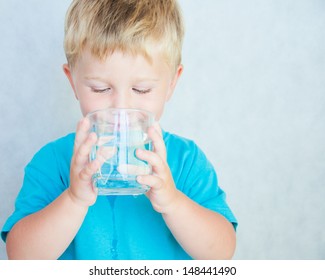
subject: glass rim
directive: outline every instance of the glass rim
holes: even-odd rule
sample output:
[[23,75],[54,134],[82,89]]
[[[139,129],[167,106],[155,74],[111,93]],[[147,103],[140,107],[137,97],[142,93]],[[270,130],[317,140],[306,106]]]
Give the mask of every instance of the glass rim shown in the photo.
[[104,109],[100,109],[90,112],[86,114],[86,117],[90,118],[98,113],[110,111],[117,111],[132,112],[145,113],[150,118],[154,121],[154,114],[151,112],[146,110],[133,108],[106,108]]

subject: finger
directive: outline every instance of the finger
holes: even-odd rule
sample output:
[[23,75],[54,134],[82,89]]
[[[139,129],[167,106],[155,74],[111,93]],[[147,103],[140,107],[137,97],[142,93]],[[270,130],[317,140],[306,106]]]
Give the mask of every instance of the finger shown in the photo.
[[116,153],[117,152],[117,148],[114,146],[102,146],[97,150],[96,154],[96,158],[102,163],[106,162],[108,160],[113,157]]
[[118,171],[123,174],[138,175],[145,175],[150,174],[150,170],[151,171],[148,165],[144,165],[142,166],[126,164],[122,164],[118,166]]
[[137,149],[136,152],[136,156],[141,160],[143,160],[149,163],[152,167],[154,171],[155,172],[159,174],[164,174],[165,170],[165,165],[166,165],[162,158],[155,153],[150,151],[139,149]]
[[161,134],[160,135],[159,131],[153,126],[148,129],[148,133],[149,137],[152,141],[155,153],[159,155],[162,159],[166,161],[166,147]]
[[78,150],[75,151],[75,163],[80,166],[84,166],[88,161],[89,157],[89,154],[93,145],[95,145],[97,138],[96,134],[92,132],[93,133],[90,133],[84,142],[80,145]]
[[141,175],[136,177],[138,178],[136,179],[139,184],[145,185],[149,186],[154,189],[158,189],[162,188],[164,183],[162,179],[157,176],[151,175]]
[[115,138],[114,136],[110,135],[100,135],[98,138],[97,144],[98,146],[109,145]]
[[84,117],[86,118],[81,119],[78,124],[77,127],[75,139],[74,146],[74,151],[78,150],[80,146],[85,140],[87,137],[89,133],[90,126],[90,122],[88,118]]
[[92,175],[100,168],[101,164],[99,161],[96,160],[89,163],[81,170],[79,174],[79,178],[84,181],[91,181]]
[[153,126],[157,132],[158,132],[161,137],[163,136],[161,127],[160,126],[159,122],[155,121],[153,124]]

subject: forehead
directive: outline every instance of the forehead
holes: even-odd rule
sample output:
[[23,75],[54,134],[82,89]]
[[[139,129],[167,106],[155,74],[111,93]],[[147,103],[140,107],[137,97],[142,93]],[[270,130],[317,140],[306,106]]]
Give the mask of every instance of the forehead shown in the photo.
[[85,47],[80,54],[73,68],[83,66],[97,65],[95,66],[99,67],[100,65],[104,66],[108,64],[121,65],[129,63],[135,64],[139,64],[154,67],[169,67],[166,59],[163,53],[158,46],[153,45],[145,51],[137,50],[139,51],[125,50],[118,50],[120,49],[112,50],[107,50],[106,55],[100,55],[91,50],[89,47]]
[[103,58],[100,58],[93,55],[89,49],[85,49],[76,63],[72,71],[75,77],[90,79],[94,77],[98,77],[102,79],[108,79],[111,81],[123,81],[126,83],[131,80],[140,80],[149,79],[162,80],[170,80],[173,74],[169,66],[162,57],[160,53],[158,52],[151,56],[150,60],[141,54],[124,53],[117,50]]
[[141,55],[147,59],[149,63],[153,60],[158,57],[162,57],[169,65],[173,64],[170,54],[170,50],[167,48],[165,43],[158,40],[158,41],[151,39],[147,39],[143,41],[133,44],[126,44],[122,42],[118,43],[119,42],[112,43],[112,42],[97,44],[93,41],[89,41],[82,46],[75,54],[75,61],[71,61],[73,65],[84,53],[91,53],[96,59],[103,60],[115,52],[121,52],[130,55],[136,56]]

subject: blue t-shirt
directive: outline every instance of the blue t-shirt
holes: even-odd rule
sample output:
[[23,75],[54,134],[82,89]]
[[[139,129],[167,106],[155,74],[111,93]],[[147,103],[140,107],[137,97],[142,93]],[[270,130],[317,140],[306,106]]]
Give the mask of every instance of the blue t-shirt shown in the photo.
[[[177,242],[163,220],[162,215],[154,210],[148,198],[144,195],[138,196],[98,196],[96,203],[90,207],[82,225],[74,239],[59,259],[144,259],[192,259]],[[74,132],[46,145],[36,154],[25,169],[25,175],[22,188],[16,200],[14,213],[9,217],[2,229],[1,236],[5,242],[7,234],[18,221],[28,215],[38,211],[46,206],[54,200],[65,190],[69,187],[69,173],[75,136]],[[177,188],[193,200],[203,206],[219,213],[228,219],[236,228],[237,222],[225,200],[225,194],[218,186],[216,174],[213,167],[204,154],[194,142],[164,131],[163,136],[167,151],[167,160]]]

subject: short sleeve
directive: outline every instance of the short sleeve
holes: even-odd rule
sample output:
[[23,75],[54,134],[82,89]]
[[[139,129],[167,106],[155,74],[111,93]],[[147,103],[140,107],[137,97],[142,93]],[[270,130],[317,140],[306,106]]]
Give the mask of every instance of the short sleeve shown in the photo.
[[60,175],[60,172],[55,152],[54,145],[48,144],[42,148],[39,152],[37,152],[29,164],[25,168],[25,172],[22,187],[15,201],[15,209],[11,216],[7,220],[2,229],[1,234],[1,238],[6,241],[7,234],[16,223],[23,218],[42,209],[49,204],[64,191],[66,187]]
[[228,221],[232,223],[235,229],[237,228],[237,221],[226,201],[226,193],[219,187],[218,182],[217,175],[213,166],[202,151],[193,141],[185,139],[174,139],[174,144],[172,144],[172,136],[167,137],[168,162],[173,174],[174,181],[178,189],[180,190],[190,198],[201,205],[224,216]]

